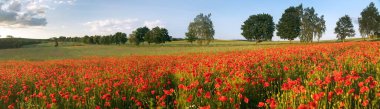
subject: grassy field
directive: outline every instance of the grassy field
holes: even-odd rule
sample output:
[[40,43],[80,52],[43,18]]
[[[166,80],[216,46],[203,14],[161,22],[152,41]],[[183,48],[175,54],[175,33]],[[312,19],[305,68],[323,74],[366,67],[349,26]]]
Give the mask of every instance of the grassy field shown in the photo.
[[4,49],[0,50],[0,60],[24,60],[35,61],[56,59],[79,58],[83,57],[94,56],[117,56],[140,55],[158,55],[173,54],[177,55],[190,53],[207,52],[215,52],[230,51],[241,50],[252,49],[277,46],[279,44],[270,44],[259,46],[252,42],[240,41],[216,41],[208,46],[199,46],[195,44],[193,45],[183,41],[174,41],[161,45],[147,45],[147,44],[139,46],[129,45],[88,45],[77,43],[66,43],[62,44],[58,47],[54,47],[54,43],[46,43],[35,45],[26,46],[22,48],[14,49]]
[[[256,49],[272,47],[277,47],[286,45],[290,45],[288,41],[282,41],[264,42],[257,44],[255,42],[241,41],[216,40],[207,46],[200,46],[183,41],[175,41],[171,42],[161,45],[151,44],[153,45],[144,44],[139,46],[129,45],[87,45],[79,43],[72,43],[68,42],[64,43],[60,43],[60,47],[54,47],[54,43],[46,43],[35,45],[31,45],[16,49],[0,49],[0,60],[20,60],[37,61],[57,59],[80,58],[84,57],[93,56],[117,56],[140,55],[162,55],[171,54],[178,55],[191,53],[208,52],[212,53],[234,51],[239,50]],[[336,41],[324,41],[321,43],[334,42]],[[295,41],[291,44],[301,44]]]

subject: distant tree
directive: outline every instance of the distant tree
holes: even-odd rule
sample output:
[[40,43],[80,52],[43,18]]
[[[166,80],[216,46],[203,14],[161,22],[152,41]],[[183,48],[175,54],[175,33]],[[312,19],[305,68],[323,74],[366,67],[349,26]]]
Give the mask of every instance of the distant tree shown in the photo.
[[153,31],[154,27],[152,30],[148,31],[144,37],[144,39],[148,44],[149,46],[152,42],[153,44],[155,40],[154,38],[156,34],[156,31],[155,33],[156,29],[155,31]]
[[145,36],[145,40],[149,43],[147,44],[154,43],[159,44],[164,43],[168,41],[171,41],[171,36],[169,34],[167,29],[158,27],[156,27],[154,28],[148,32]]
[[100,41],[101,43],[100,39],[101,41],[101,36],[97,35],[95,37],[94,35],[94,40],[95,44],[101,44]]
[[125,44],[127,41],[128,40],[127,37],[126,33],[122,33],[120,37],[120,40],[121,44]]
[[[324,29],[325,27],[325,22],[323,18],[323,14],[321,17],[318,17],[318,15],[315,11],[313,7],[308,7],[304,9],[303,10],[301,16],[301,31],[300,38],[301,42],[313,42],[313,38],[317,38],[319,40],[322,35],[325,31]],[[302,5],[300,5],[299,8],[302,8]]]
[[15,37],[11,35],[7,35],[6,38],[13,38]]
[[106,38],[106,36],[101,36],[100,40],[100,44],[104,44],[105,45],[107,43]]
[[94,36],[90,36],[89,39],[89,44],[95,44]]
[[55,45],[53,46],[58,47],[58,40],[55,36],[53,39],[54,39]]
[[162,30],[158,27],[153,28],[150,32],[154,34],[150,34],[153,35],[150,37],[154,37],[152,38],[154,43],[159,44],[164,42],[163,37],[161,31]]
[[343,41],[344,42],[346,37],[352,37],[356,34],[355,33],[351,19],[348,15],[344,15],[346,16],[341,17],[337,23],[336,24],[335,33],[337,34],[337,38]]
[[150,43],[158,43],[162,42],[161,34],[160,30],[162,30],[158,27],[154,27],[156,28],[151,28],[153,29],[149,31],[146,35],[146,40],[150,46]]
[[364,41],[366,36],[370,38],[373,37],[376,33],[380,32],[380,19],[378,10],[373,2],[371,2],[361,13],[361,17],[358,18],[359,24],[359,30],[363,38]]
[[256,14],[258,15],[253,15],[248,18],[244,23],[241,28],[243,32],[242,33],[242,34],[246,39],[250,41],[254,40],[257,42],[259,42],[263,40],[271,40],[273,36],[273,31],[274,33],[275,28],[272,15],[266,14]]
[[277,37],[278,35],[281,39],[285,39],[290,41],[290,42],[296,38],[300,35],[301,30],[300,25],[301,27],[301,17],[299,11],[300,10],[296,7],[290,7],[286,9],[279,21],[277,25]]
[[186,38],[185,39],[192,44],[193,44],[193,42],[197,40],[197,37],[193,34],[195,33],[188,32],[184,35],[186,35]]
[[58,37],[59,41],[63,42],[68,38],[64,36],[60,36]]
[[314,17],[316,16],[314,8],[309,8],[309,7],[305,9],[304,8],[303,14],[301,18],[302,19],[301,21],[302,23],[301,30],[302,28],[300,38],[301,42],[312,42],[314,33],[315,21],[316,18]]
[[170,42],[172,40],[172,36],[170,36],[168,30],[165,28],[160,28],[161,37],[163,41],[163,43],[168,42]]
[[118,33],[116,33],[110,37],[112,37],[112,43],[119,45],[120,45],[120,38],[119,38],[121,34],[117,32]]
[[315,29],[314,34],[318,41],[319,43],[321,36],[322,38],[322,36],[326,31],[326,27],[325,23],[326,21],[324,20],[324,16],[322,15],[321,17],[317,17],[316,25]]
[[146,33],[150,31],[150,29],[145,26],[146,27],[141,27],[136,29],[135,32],[136,30],[135,34],[136,40],[136,45],[138,45],[143,42],[144,42]]
[[136,31],[134,31],[130,34],[129,35],[128,39],[129,43],[133,44],[138,45],[138,41],[139,42],[137,38],[136,37]]
[[188,33],[192,33],[190,34],[193,35],[197,37],[197,40],[200,45],[202,45],[204,42],[207,46],[214,38],[215,30],[213,28],[213,24],[210,18],[211,16],[211,14],[205,15],[201,13],[195,17],[193,22],[190,22],[188,29],[189,29]]
[[89,44],[89,39],[91,38],[87,35],[85,35],[82,40],[84,42],[82,43]]

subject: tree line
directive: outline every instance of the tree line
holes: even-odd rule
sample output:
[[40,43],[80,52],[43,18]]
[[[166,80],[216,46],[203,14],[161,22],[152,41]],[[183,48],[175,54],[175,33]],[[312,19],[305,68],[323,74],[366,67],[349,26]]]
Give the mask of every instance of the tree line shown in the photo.
[[27,45],[38,44],[43,42],[43,40],[37,39],[33,39],[19,38],[15,38],[12,36],[9,35],[5,38],[0,38],[0,49],[16,48],[17,48]]
[[[282,39],[291,41],[299,38],[301,42],[313,42],[313,39],[317,39],[318,42],[326,30],[326,26],[324,18],[324,15],[319,16],[315,11],[314,7],[309,7],[303,8],[302,4],[298,6],[292,6],[286,9],[282,15],[278,23],[274,24],[272,15],[267,14],[263,14],[251,15],[244,23],[241,28],[243,32],[241,33],[247,40],[259,42],[264,41],[269,41],[272,39],[275,29],[277,29],[277,35]],[[364,41],[366,37],[367,38],[372,39],[380,36],[380,18],[378,10],[372,1],[361,13],[361,15],[358,19],[359,23],[359,29]],[[339,20],[336,24],[335,33],[337,36],[338,40],[344,41],[347,37],[352,37],[355,35],[355,31],[353,27],[352,20],[348,15],[345,15],[339,19]]]
[[[298,38],[300,42],[311,43],[316,39],[319,42],[321,38],[326,31],[326,22],[323,15],[318,14],[313,7],[308,7],[304,8],[302,4],[298,6],[292,6],[286,9],[276,25],[273,21],[273,17],[269,14],[264,13],[260,14],[252,15],[245,21],[241,27],[242,32],[241,35],[249,41],[256,41],[257,43],[263,41],[271,41],[274,35],[275,30],[277,30],[276,35],[282,39],[289,40],[290,42]],[[126,33],[118,32],[113,35],[99,36],[101,35],[68,38],[59,37],[57,40],[62,41],[74,41],[76,42],[81,41],[87,44],[101,44],[105,45],[114,44],[124,44],[128,42],[131,44],[139,45],[145,42],[149,44],[161,44],[173,40],[172,36],[170,36],[168,30],[164,28],[157,27],[150,29],[146,27],[140,27],[127,36]],[[200,45],[207,45],[214,40],[214,36],[215,32],[212,20],[211,19],[211,14],[205,14],[201,13],[194,18],[192,22],[189,23],[187,32],[184,34],[186,35],[185,40],[191,43],[196,42]],[[358,19],[359,27],[359,31],[364,41],[366,38],[373,39],[380,36],[380,16],[378,10],[372,1],[361,13],[361,15]],[[345,15],[340,18],[336,24],[335,33],[337,36],[338,40],[345,41],[346,38],[355,36],[355,31],[350,16]]]
[[[127,38],[127,34],[122,32],[116,32],[115,34],[107,35],[98,35],[90,36],[86,35],[83,37],[64,37],[66,36],[55,37],[51,38],[51,41],[62,42],[82,42],[86,44],[108,45],[114,44],[119,45],[125,44],[128,42],[132,44],[139,45],[144,42],[146,42],[149,44],[153,43],[158,44],[164,43],[172,40],[172,36],[170,36],[168,30],[165,28],[156,27],[151,29],[151,31],[149,28],[145,27],[141,27],[134,30]],[[58,43],[55,44],[58,45]]]

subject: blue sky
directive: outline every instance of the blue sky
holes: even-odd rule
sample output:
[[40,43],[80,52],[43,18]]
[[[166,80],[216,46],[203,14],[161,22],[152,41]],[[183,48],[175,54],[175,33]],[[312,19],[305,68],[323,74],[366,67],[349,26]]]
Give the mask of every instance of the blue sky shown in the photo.
[[[356,31],[358,27],[357,20],[362,10],[371,2],[374,2],[378,8],[379,0],[0,0],[0,34],[3,38],[6,35],[13,35],[17,37],[36,38],[47,38],[59,36],[79,36],[100,34],[101,35],[112,34],[118,31],[124,32],[128,34],[138,27],[145,26],[151,27],[158,26],[167,28],[173,37],[184,37],[188,25],[198,13],[212,13],[212,19],[216,33],[214,37],[218,39],[244,39],[240,29],[243,22],[251,15],[262,13],[267,13],[272,15],[276,24],[286,8],[292,6],[296,6],[302,3],[304,7],[314,7],[317,13],[325,16],[327,31],[321,39],[335,39],[334,29],[336,21],[342,16],[346,14],[352,17]],[[19,14],[12,20],[7,19],[7,15],[13,15],[12,12]],[[12,4],[16,4],[20,4],[20,9],[14,8]],[[274,40],[280,40],[275,34]],[[25,16],[29,15],[23,19],[19,16]],[[358,31],[356,37],[360,37]]]

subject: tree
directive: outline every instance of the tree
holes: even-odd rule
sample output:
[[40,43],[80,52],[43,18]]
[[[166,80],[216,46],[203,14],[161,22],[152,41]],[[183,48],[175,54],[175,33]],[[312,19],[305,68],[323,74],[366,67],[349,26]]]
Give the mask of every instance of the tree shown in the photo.
[[126,40],[127,42],[126,34],[121,32],[117,32],[117,34],[116,32],[114,36],[113,34],[114,40],[114,42],[117,44],[125,44]]
[[273,31],[274,33],[275,28],[272,15],[267,14],[259,14],[257,15],[253,15],[248,18],[244,23],[241,28],[243,32],[241,33],[246,39],[250,41],[254,40],[257,42],[264,40],[271,40],[273,36]]
[[58,39],[55,37],[53,38],[55,43],[54,47],[58,47]]
[[94,37],[95,36],[90,36],[89,39],[89,44],[95,44]]
[[290,41],[290,42],[299,36],[301,31],[300,27],[301,25],[301,20],[299,12],[299,9],[296,7],[290,7],[286,9],[279,21],[277,25],[277,37],[278,35],[281,39],[285,39]]
[[82,43],[89,44],[89,38],[91,38],[87,35],[85,35],[82,40],[84,42]]
[[127,37],[126,33],[122,33],[120,37],[121,44],[125,44],[127,41],[128,40]]
[[101,41],[101,36],[97,35],[95,37],[94,35],[94,40],[95,44],[101,44],[100,41],[101,43],[100,39]]
[[11,35],[7,35],[6,38],[13,38],[15,37]]
[[186,38],[185,39],[192,44],[193,44],[193,42],[197,40],[197,38],[194,34],[194,33],[187,32],[185,35],[186,35]]
[[327,21],[324,20],[324,16],[323,15],[319,18],[317,18],[317,22],[315,23],[317,23],[315,29],[314,34],[318,41],[319,43],[321,36],[322,38],[322,36],[326,31],[326,27],[325,22]]
[[[155,35],[159,34],[157,33],[157,29],[153,28],[153,29],[149,31],[145,34],[144,39],[149,45],[152,43],[154,43],[155,39],[154,40]],[[154,29],[156,30],[153,30]]]
[[142,42],[144,42],[146,33],[150,31],[148,27],[147,29],[146,25],[145,27],[141,27],[136,29],[135,32],[136,30],[135,36],[136,40],[135,44],[138,45]]
[[358,18],[359,24],[359,29],[364,41],[365,37],[367,37],[369,36],[370,38],[376,34],[376,33],[380,32],[380,21],[378,9],[376,8],[374,3],[372,1],[361,13],[361,17]]
[[59,36],[58,38],[60,42],[65,42],[67,38],[68,37],[63,36]]
[[215,30],[213,28],[213,24],[210,18],[211,16],[211,14],[205,15],[201,13],[195,17],[193,22],[190,22],[188,29],[189,30],[188,33],[190,33],[196,37],[199,44],[202,45],[204,42],[207,46],[214,38]]
[[[301,42],[313,42],[313,38],[318,38],[318,41],[322,35],[325,31],[325,22],[322,14],[321,18],[320,16],[319,18],[318,15],[315,11],[313,7],[308,7],[304,9],[303,10],[301,16],[301,31],[300,38]],[[297,8],[302,8],[302,5],[301,5]]]
[[161,37],[163,41],[163,43],[167,42],[168,40],[170,42],[172,38],[172,36],[170,36],[168,30],[165,28],[160,28]]
[[315,12],[314,8],[309,8],[309,7],[305,9],[304,8],[304,12],[301,18],[302,18],[301,34],[300,37],[301,42],[312,42],[314,30],[315,25],[314,27],[315,21],[314,23],[315,16]]
[[154,27],[156,28],[152,28],[152,30],[151,30],[147,33],[145,37],[146,37],[146,42],[147,40],[148,44],[153,43],[159,44],[162,43],[166,43],[164,42],[168,39],[166,38],[171,36],[168,35],[168,33],[166,29],[163,29],[158,27]]
[[138,41],[136,37],[135,31],[134,31],[130,34],[129,35],[128,39],[129,43],[133,44],[138,45],[137,43]]
[[355,30],[354,32],[353,25],[351,19],[348,15],[344,15],[346,16],[341,17],[337,23],[336,24],[335,33],[337,34],[337,38],[343,41],[344,42],[346,37],[353,37],[355,34]]

